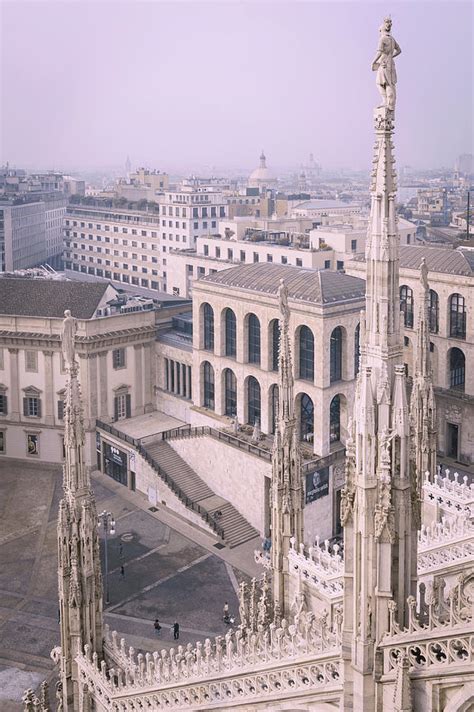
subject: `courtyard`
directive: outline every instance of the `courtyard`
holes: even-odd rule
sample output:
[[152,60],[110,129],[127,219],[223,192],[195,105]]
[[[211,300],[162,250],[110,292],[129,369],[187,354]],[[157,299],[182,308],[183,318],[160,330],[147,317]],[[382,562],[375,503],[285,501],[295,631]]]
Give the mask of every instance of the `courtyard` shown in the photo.
[[[99,514],[103,509],[112,512],[116,520],[116,534],[108,540],[110,603],[104,606],[106,623],[137,650],[147,652],[174,646],[172,625],[176,620],[180,626],[180,645],[226,633],[227,628],[222,619],[223,605],[228,602],[231,615],[238,616],[238,582],[261,574],[261,569],[253,561],[253,550],[261,545],[258,538],[232,550],[216,548],[216,541],[159,505],[157,511],[150,511],[148,501],[140,494],[131,492],[105,475],[94,473],[92,481]],[[56,673],[50,657],[50,650],[60,643],[58,617],[56,527],[58,505],[62,495],[62,474],[59,468],[11,461],[0,462],[0,709],[4,712],[22,710],[21,697],[24,689],[37,686],[43,679],[54,680]],[[163,630],[156,634],[153,623],[158,617]],[[103,562],[103,540],[101,534],[101,553]]]

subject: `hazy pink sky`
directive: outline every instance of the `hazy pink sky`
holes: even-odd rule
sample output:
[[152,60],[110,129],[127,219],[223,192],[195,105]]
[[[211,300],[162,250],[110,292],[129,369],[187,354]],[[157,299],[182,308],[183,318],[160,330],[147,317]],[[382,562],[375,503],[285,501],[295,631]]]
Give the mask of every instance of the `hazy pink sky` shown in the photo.
[[382,19],[389,11],[393,19],[393,33],[400,45],[396,144],[398,163],[424,167],[453,164],[458,153],[472,152],[473,100],[473,3],[408,0],[404,2],[281,2],[258,0],[243,2],[152,2],[106,0],[11,2],[3,0],[1,7],[1,160],[14,165],[63,168],[123,165],[128,153],[134,165],[144,164],[166,170],[192,169],[196,167],[253,167],[263,146],[273,166],[299,165],[312,151],[325,167],[369,167],[372,153],[372,108],[379,102],[371,67]]

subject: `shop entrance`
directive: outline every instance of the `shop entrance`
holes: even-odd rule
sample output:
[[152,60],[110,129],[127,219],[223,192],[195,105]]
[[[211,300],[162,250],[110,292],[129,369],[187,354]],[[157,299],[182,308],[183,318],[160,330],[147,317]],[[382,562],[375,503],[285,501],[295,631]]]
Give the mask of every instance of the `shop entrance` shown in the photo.
[[108,443],[104,443],[103,469],[106,474],[125,486],[128,486],[127,465],[127,454],[116,447]]

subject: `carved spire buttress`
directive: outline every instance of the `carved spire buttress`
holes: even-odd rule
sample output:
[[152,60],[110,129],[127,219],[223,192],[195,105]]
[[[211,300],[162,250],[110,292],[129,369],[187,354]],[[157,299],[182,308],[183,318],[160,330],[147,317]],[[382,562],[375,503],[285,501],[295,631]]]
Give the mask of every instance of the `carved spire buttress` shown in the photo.
[[[413,505],[412,488],[413,478],[410,466],[410,425],[406,376],[403,360],[400,326],[399,271],[399,241],[395,208],[397,186],[393,152],[394,112],[394,97],[388,100],[374,110],[375,143],[371,187],[371,207],[366,244],[366,314],[361,347],[361,363],[354,405],[354,417],[350,425],[347,472],[348,478],[343,496],[345,578],[344,587],[343,657],[345,662],[344,709],[376,710],[377,643],[388,630],[389,606],[395,601],[401,624],[408,621],[407,597],[416,591],[417,518]],[[388,21],[384,23],[379,53],[389,53],[397,46],[390,34],[391,25]],[[376,82],[388,81],[381,71]]]
[[63,467],[63,482],[64,496],[59,505],[58,522],[58,588],[61,632],[60,672],[63,710],[69,712],[78,709],[79,698],[77,665],[75,659],[87,643],[98,656],[102,656],[102,582],[97,531],[97,511],[84,456],[85,440],[81,391],[78,376],[78,365],[75,358],[75,345],[76,321],[67,310],[62,333],[62,347],[68,375],[65,402],[65,431],[64,435],[65,461]]
[[287,613],[289,604],[288,597],[288,554],[290,547],[290,539],[294,536],[298,545],[303,542],[303,490],[301,478],[301,458],[294,411],[294,383],[289,333],[289,320],[288,291],[282,279],[279,289],[280,323],[279,358],[279,388],[278,419],[275,430],[272,459],[271,507],[273,590],[274,602],[279,605],[283,615]]
[[421,518],[421,493],[422,483],[427,471],[432,482],[436,472],[436,413],[430,353],[430,292],[428,280],[428,270],[424,258],[420,266],[420,288],[418,300],[418,309],[415,369],[410,404],[411,448],[410,454],[413,473],[416,483],[413,494],[418,518]]

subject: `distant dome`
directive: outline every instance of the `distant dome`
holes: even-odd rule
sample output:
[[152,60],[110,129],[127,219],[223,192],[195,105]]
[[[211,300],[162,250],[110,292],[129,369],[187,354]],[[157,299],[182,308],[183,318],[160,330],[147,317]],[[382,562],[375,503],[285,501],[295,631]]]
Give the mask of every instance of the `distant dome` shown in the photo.
[[276,177],[272,170],[266,166],[266,157],[262,149],[262,152],[260,158],[260,165],[250,174],[248,182],[249,187],[259,188],[276,184]]

